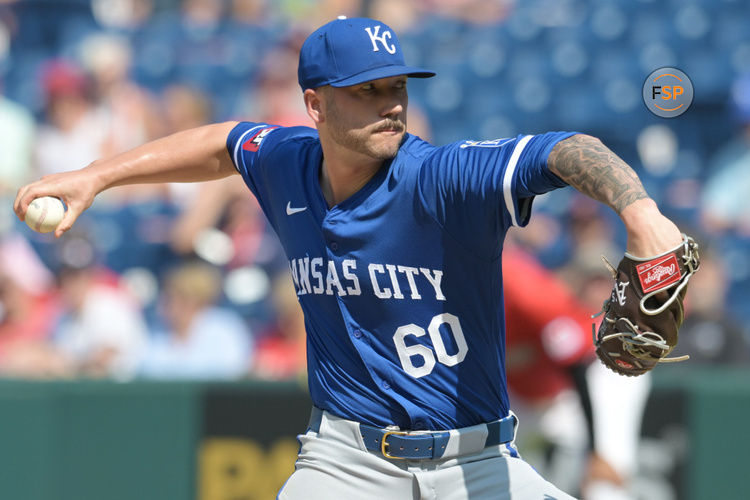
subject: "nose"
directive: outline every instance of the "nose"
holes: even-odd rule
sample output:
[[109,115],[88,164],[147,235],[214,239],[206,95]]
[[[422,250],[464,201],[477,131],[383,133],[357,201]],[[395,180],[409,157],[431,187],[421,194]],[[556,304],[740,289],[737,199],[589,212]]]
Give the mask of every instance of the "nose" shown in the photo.
[[398,117],[402,114],[404,109],[402,104],[398,103],[388,107],[384,109],[381,113],[381,117],[388,118],[394,118],[394,119]]
[[406,106],[406,100],[404,96],[398,95],[391,95],[386,98],[381,109],[380,116],[382,117],[395,118],[403,114]]

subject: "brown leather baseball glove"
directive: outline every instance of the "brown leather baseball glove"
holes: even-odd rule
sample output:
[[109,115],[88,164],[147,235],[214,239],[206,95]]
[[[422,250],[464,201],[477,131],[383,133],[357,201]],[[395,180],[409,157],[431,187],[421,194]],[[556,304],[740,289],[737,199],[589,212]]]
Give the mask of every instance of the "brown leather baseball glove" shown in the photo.
[[611,296],[603,305],[604,318],[594,339],[597,355],[605,366],[622,375],[635,376],[648,372],[659,362],[684,361],[688,356],[673,358],[666,357],[677,344],[679,329],[684,319],[683,302],[689,280],[700,264],[698,246],[692,238],[683,233],[683,242],[673,250],[657,256],[648,258],[639,258],[625,253],[616,270],[604,259],[613,274],[615,281]]

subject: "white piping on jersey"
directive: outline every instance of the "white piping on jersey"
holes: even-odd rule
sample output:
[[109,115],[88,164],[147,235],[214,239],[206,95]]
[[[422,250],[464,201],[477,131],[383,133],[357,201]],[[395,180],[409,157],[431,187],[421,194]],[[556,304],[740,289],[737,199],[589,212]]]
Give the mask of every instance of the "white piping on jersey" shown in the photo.
[[259,128],[266,126],[268,126],[264,124],[262,124],[249,129],[242,134],[239,139],[236,143],[233,154],[234,164],[239,173],[239,164],[238,153],[239,149],[242,145],[245,137],[251,132]]
[[503,184],[504,198],[507,209],[511,217],[512,224],[515,226],[519,226],[516,216],[515,206],[513,202],[512,187],[512,182],[518,161],[526,145],[533,136],[534,135],[527,135],[520,139],[515,146],[504,175]]

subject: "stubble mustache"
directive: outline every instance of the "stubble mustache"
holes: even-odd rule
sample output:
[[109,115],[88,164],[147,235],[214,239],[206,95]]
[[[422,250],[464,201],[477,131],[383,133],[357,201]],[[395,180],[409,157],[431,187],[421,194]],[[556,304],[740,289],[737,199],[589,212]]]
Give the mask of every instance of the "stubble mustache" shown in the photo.
[[378,124],[375,129],[374,132],[390,131],[403,132],[406,128],[404,123],[399,120],[386,119]]

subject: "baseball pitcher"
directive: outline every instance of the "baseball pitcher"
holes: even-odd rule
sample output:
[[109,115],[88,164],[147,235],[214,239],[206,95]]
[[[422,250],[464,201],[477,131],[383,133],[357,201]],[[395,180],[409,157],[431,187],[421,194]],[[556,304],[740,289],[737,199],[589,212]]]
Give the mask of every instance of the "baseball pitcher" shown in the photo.
[[[298,74],[306,110],[315,127],[280,127],[270,123],[234,122],[211,125],[168,136],[109,159],[98,160],[81,170],[49,176],[19,189],[14,210],[22,220],[31,200],[45,195],[61,197],[69,209],[54,233],[60,237],[102,190],[118,185],[149,182],[200,181],[238,175],[257,199],[284,246],[306,324],[310,395],[314,405],[308,429],[299,438],[301,445],[295,471],[279,493],[279,499],[482,499],[571,498],[548,482],[519,457],[513,444],[517,423],[506,392],[502,272],[500,262],[506,230],[528,224],[534,196],[569,185],[615,209],[628,229],[628,252],[640,263],[689,247],[677,227],[660,213],[631,169],[595,138],[570,132],[556,132],[485,141],[462,141],[438,147],[406,132],[407,79],[433,77],[429,70],[406,66],[396,33],[382,22],[364,18],[339,18],[311,33],[301,49]],[[603,356],[639,370],[655,365],[631,360],[663,355],[662,343],[657,332],[645,332],[632,314],[627,333],[617,324],[599,339]],[[649,289],[660,291],[673,276],[660,275],[649,283]],[[623,268],[616,285],[622,287],[629,270]],[[669,304],[682,304],[680,295]]]

